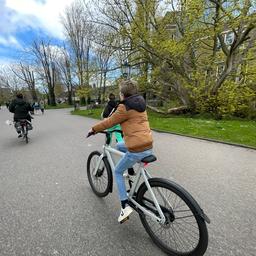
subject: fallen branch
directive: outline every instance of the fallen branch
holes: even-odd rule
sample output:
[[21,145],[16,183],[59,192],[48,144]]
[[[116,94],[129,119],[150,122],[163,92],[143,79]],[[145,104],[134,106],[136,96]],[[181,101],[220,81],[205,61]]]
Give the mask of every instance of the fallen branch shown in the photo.
[[152,106],[148,105],[147,106],[148,108],[154,112],[162,114],[177,114],[175,115],[183,114],[189,112],[189,108],[186,106],[182,106],[168,109],[167,111],[164,111]]

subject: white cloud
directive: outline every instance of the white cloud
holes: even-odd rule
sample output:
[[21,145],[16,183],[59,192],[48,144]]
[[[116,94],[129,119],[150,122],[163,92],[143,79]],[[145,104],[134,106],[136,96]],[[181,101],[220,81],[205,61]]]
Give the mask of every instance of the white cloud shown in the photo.
[[0,36],[0,45],[7,47],[11,47],[10,46],[17,48],[21,48],[21,46],[15,37],[11,35],[5,37],[4,36]]
[[61,39],[63,38],[62,27],[60,20],[60,16],[64,11],[67,6],[71,4],[75,0],[47,0],[43,1],[29,0],[5,0],[5,6],[9,13],[8,18],[12,24],[15,28],[12,27],[12,30],[16,28],[16,30],[22,27],[24,29],[27,27],[44,29],[42,30],[45,31],[50,35]]

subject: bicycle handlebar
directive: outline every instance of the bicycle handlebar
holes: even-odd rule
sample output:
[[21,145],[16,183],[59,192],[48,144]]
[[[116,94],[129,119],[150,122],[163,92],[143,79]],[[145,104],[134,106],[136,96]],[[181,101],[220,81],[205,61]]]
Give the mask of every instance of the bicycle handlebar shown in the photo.
[[[101,133],[104,134],[109,135],[115,132],[122,133],[120,134],[124,133],[120,130],[113,130],[109,131],[101,131],[97,133]],[[86,137],[87,138],[93,135],[97,135],[96,134],[95,132],[89,132]]]
[[122,134],[123,133],[122,130],[113,130],[109,131],[100,131],[99,133],[107,134],[111,134],[112,133],[117,132]]

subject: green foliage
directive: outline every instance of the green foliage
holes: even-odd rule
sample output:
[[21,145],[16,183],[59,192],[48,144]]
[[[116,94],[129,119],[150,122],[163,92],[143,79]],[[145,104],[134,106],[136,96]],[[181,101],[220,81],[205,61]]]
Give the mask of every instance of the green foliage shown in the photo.
[[[81,97],[80,98],[80,101],[81,105],[86,105],[88,101],[88,100],[90,97],[91,89],[90,87],[82,86],[78,88],[77,91],[77,96]],[[86,99],[87,97],[87,101]]]
[[231,116],[245,117],[249,117],[254,118],[255,114],[255,110],[253,104],[256,100],[256,91],[251,88],[246,84],[238,84],[233,81],[227,80],[219,90],[217,95],[213,95],[206,91],[203,86],[194,88],[193,93],[194,91],[195,100],[197,103],[197,112],[202,113],[210,113],[218,118],[225,118]]
[[[247,81],[255,81],[255,76],[250,75],[253,71],[250,61],[256,52],[246,49],[249,44],[251,48],[255,43],[247,43],[249,37],[245,40],[240,40],[247,28],[251,27],[253,32],[249,32],[249,36],[255,33],[255,25],[256,15],[250,13],[246,2],[229,1],[229,3],[197,0],[181,1],[176,2],[179,7],[177,12],[167,12],[163,18],[156,15],[157,1],[133,1],[136,5],[136,14],[129,30],[126,29],[127,37],[131,38],[134,47],[138,49],[134,59],[139,57],[152,66],[151,79],[148,79],[148,69],[140,67],[141,71],[137,80],[143,90],[151,91],[166,98],[167,102],[170,98],[170,87],[177,94],[178,101],[189,107],[193,111],[202,113],[209,112],[220,118],[229,115],[235,115],[247,117],[252,116],[255,91]],[[239,43],[235,51],[226,40],[226,33],[233,33],[234,41]],[[244,76],[248,80],[235,83],[231,76],[236,78]],[[241,65],[241,58],[245,64]],[[153,23],[151,17],[155,17]]]
[[80,97],[88,97],[90,95],[91,89],[91,88],[83,86],[83,87],[78,88],[77,91],[77,95]]
[[218,105],[217,110],[219,115],[222,116],[233,115],[243,117],[248,117],[251,111],[252,107],[251,108],[251,103],[256,100],[256,92],[254,91],[245,84],[241,84],[241,85],[231,81],[226,81],[220,90],[219,89],[217,100]]
[[71,108],[75,106],[71,105],[70,105],[66,103],[60,103],[62,104],[58,104],[55,106],[45,105],[45,109],[56,109]]

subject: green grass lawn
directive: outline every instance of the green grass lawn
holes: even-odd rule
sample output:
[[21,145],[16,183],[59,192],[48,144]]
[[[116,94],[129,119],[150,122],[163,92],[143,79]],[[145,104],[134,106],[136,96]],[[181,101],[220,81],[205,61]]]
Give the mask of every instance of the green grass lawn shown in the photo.
[[[167,117],[162,115],[151,112],[148,112],[149,116],[150,128],[157,129],[163,131],[168,131],[180,134],[193,136],[197,137],[213,139],[221,141],[235,143],[254,147],[256,148],[256,121],[240,120],[221,120],[207,119],[198,117],[194,118],[181,116],[171,116]],[[73,114],[99,119],[102,109],[94,109],[92,110],[84,110],[72,111],[72,115]]]
[[58,109],[67,108],[71,108],[75,106],[64,103],[61,103],[63,104],[58,104],[55,106],[46,105],[45,108],[46,109]]

